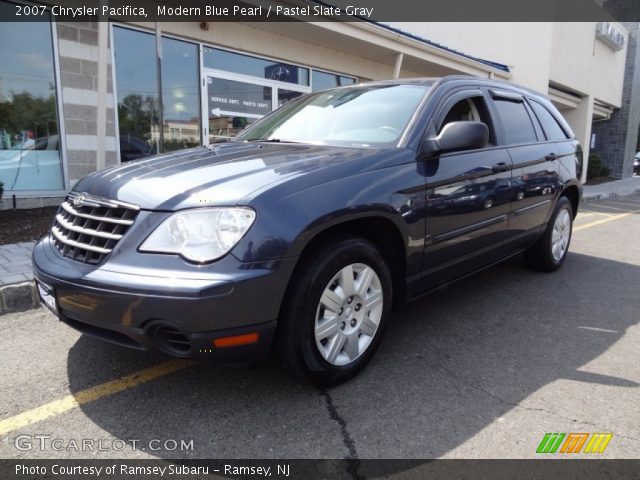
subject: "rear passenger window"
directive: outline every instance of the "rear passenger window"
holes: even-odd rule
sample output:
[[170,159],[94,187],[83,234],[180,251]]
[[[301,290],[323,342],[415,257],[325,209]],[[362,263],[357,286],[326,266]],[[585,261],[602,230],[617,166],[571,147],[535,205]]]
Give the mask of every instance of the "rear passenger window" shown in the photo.
[[542,105],[534,101],[529,102],[541,124],[547,140],[551,141],[566,140],[568,137],[553,115]]
[[493,100],[495,104],[504,127],[505,141],[508,144],[516,144],[521,143],[536,142],[537,138],[533,124],[529,115],[524,105],[521,101],[515,101],[500,99]]

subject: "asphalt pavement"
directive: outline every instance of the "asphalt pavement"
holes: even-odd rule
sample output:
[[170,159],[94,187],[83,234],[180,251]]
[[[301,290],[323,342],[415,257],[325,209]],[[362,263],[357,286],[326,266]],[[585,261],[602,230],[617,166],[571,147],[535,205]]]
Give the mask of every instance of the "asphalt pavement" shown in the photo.
[[378,353],[368,367],[352,381],[326,391],[294,382],[274,360],[258,368],[211,366],[125,349],[82,336],[59,322],[45,308],[0,317],[0,386],[0,458],[536,458],[536,450],[546,432],[612,432],[612,437],[601,458],[638,458],[640,453],[640,425],[638,414],[640,389],[640,196],[631,196],[584,204],[576,222],[569,256],[560,272],[545,274],[528,271],[519,257],[407,305],[395,314]]

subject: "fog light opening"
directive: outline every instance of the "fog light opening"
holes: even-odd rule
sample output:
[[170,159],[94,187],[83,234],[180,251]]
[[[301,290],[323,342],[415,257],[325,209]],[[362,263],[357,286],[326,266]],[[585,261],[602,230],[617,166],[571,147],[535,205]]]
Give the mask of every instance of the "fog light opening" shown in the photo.
[[191,343],[185,334],[173,326],[163,324],[157,325],[158,324],[149,327],[149,336],[154,342],[158,349],[171,355],[183,357],[187,356],[191,353],[192,349]]

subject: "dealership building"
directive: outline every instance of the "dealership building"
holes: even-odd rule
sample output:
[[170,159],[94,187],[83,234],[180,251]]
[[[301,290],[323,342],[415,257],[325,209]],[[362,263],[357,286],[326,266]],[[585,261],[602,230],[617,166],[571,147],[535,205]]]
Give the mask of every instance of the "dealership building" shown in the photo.
[[[0,29],[0,48],[4,54],[0,67],[0,180],[5,185],[1,208],[21,208],[55,204],[81,177],[100,169],[153,154],[213,143],[232,137],[255,120],[299,95],[331,87],[381,79],[468,74],[514,82],[545,93],[567,118],[586,152],[599,141],[591,135],[596,124],[617,117],[624,108],[625,74],[630,29],[619,23],[391,23],[355,22],[221,23],[173,22],[144,23],[51,21],[28,23],[4,23]],[[0,11],[16,7],[6,0],[0,0]],[[623,164],[617,176],[628,175]]]

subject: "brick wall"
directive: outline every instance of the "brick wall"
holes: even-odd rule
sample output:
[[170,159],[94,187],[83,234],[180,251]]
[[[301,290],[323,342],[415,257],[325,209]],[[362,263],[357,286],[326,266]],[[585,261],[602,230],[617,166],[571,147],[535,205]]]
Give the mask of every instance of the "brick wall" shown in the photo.
[[[68,172],[71,184],[88,174],[96,170],[97,94],[98,22],[78,22],[70,23],[58,22],[57,26],[61,91],[62,89],[63,115],[66,139]],[[115,128],[115,113],[113,109],[113,86],[110,54],[107,69],[107,103],[106,136],[106,166],[117,164]]]
[[596,144],[594,151],[599,154],[610,169],[612,177],[621,178],[631,176],[633,172],[633,158],[637,149],[638,131],[640,127],[640,23],[632,22],[622,23],[629,32],[625,73],[624,78],[622,107],[612,114],[611,119],[594,123],[592,132],[596,134]]
[[[621,178],[631,176],[633,172],[633,158],[637,150],[637,142],[640,125],[640,22],[620,22],[629,32],[623,90],[622,106],[612,114],[611,119],[594,123],[592,132],[596,134],[596,146],[594,151],[601,155],[605,163],[610,167],[612,177]],[[638,0],[606,0],[603,4],[603,8],[616,18],[624,20],[637,16]]]

